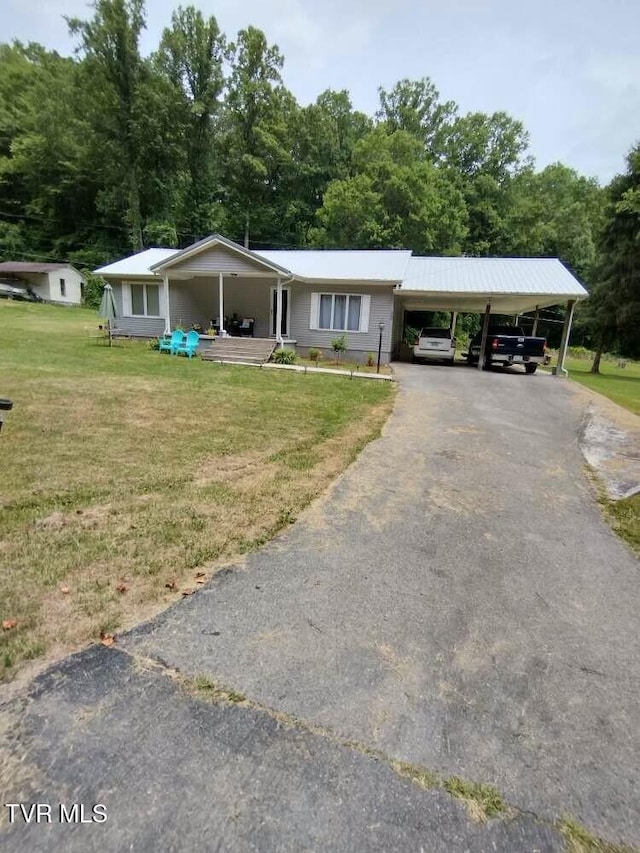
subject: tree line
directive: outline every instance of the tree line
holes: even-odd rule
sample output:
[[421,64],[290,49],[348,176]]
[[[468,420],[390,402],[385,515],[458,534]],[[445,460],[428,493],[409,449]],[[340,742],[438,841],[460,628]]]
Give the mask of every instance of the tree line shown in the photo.
[[138,44],[147,19],[143,0],[96,0],[90,20],[67,20],[78,49],[73,57],[64,57],[37,44],[0,44],[0,259],[66,260],[89,268],[147,246],[184,246],[215,231],[252,247],[411,248],[416,254],[558,257],[592,289],[600,282],[598,308],[582,313],[582,335],[605,347],[630,345],[630,310],[620,311],[619,290],[626,301],[635,288],[617,286],[622,269],[603,255],[633,250],[633,238],[628,234],[623,249],[611,229],[624,195],[625,214],[637,223],[638,211],[628,199],[626,179],[637,190],[637,153],[629,161],[630,172],[606,188],[558,162],[538,171],[529,151],[529,136],[522,123],[503,112],[462,114],[455,102],[443,100],[430,78],[400,81],[389,90],[379,88],[379,107],[372,117],[354,109],[347,91],[324,90],[311,105],[301,106],[282,81],[284,57],[259,28],[248,27],[229,40],[215,20],[192,6],[177,8],[153,53],[143,58]]

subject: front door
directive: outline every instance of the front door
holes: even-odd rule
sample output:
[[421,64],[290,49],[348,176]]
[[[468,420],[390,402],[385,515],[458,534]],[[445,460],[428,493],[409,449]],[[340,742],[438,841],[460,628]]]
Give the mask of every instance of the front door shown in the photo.
[[[282,287],[282,308],[281,337],[288,338],[290,334],[290,289],[287,287]],[[276,337],[277,308],[277,288],[272,286],[271,291],[270,329],[271,336]]]

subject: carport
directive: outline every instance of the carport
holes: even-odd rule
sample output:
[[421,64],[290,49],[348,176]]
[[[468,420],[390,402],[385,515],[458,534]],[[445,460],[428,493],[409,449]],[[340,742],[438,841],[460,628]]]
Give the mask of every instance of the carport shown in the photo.
[[535,336],[540,309],[565,304],[567,309],[563,327],[557,365],[553,369],[554,375],[567,375],[564,365],[576,301],[588,298],[588,293],[573,274],[558,259],[437,257],[411,257],[402,284],[396,288],[393,337],[396,344],[400,343],[403,331],[404,311],[442,311],[484,314],[479,369],[484,366],[484,352],[491,314],[512,315],[535,312],[533,333]]

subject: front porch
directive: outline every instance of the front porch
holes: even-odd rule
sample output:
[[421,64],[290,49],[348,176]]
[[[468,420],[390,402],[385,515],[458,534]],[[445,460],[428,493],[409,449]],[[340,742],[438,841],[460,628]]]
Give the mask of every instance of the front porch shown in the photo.
[[241,277],[236,275],[226,276],[220,274],[216,276],[199,276],[186,279],[167,277],[166,286],[168,297],[165,301],[169,308],[165,312],[165,333],[178,326],[186,329],[197,328],[203,336],[203,345],[207,346],[210,330],[214,331],[216,337],[250,338],[267,339],[280,343],[290,339],[291,307],[290,285],[285,286],[276,278]]

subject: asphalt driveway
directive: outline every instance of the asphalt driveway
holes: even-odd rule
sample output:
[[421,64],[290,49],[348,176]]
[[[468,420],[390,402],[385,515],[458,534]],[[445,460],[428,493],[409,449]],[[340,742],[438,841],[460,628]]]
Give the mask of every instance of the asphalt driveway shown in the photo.
[[[100,650],[117,670],[112,691],[97,685],[103,665],[89,651],[43,682],[22,705],[23,731],[14,737],[14,756],[20,748],[36,756],[34,773],[74,790],[60,761],[48,760],[38,719],[64,731],[64,749],[77,755],[76,780],[94,764],[73,721],[84,690],[98,692],[119,737],[93,731],[94,745],[120,769],[124,802],[136,797],[122,762],[137,746],[121,734],[147,726],[151,755],[172,735],[160,733],[176,712],[174,698],[150,702],[147,720],[139,719],[149,673],[135,674],[146,658],[187,675],[204,675],[270,709],[358,744],[357,760],[365,763],[332,812],[338,823],[372,812],[362,835],[314,841],[309,834],[319,816],[300,817],[298,835],[283,833],[262,846],[225,819],[220,849],[388,849],[389,840],[368,836],[376,814],[385,823],[381,789],[400,799],[390,808],[406,835],[396,841],[404,849],[554,849],[558,838],[532,836],[518,844],[461,829],[459,838],[424,834],[412,814],[430,815],[428,803],[393,787],[407,780],[381,782],[366,763],[366,749],[437,771],[495,785],[510,803],[547,821],[569,812],[591,830],[613,841],[640,842],[640,704],[638,700],[640,665],[638,561],[604,524],[586,475],[578,444],[584,399],[566,380],[516,371],[484,373],[464,367],[398,365],[400,389],[396,408],[380,439],[368,446],[350,469],[281,538],[214,578],[208,587],[121,639],[120,651]],[[220,760],[208,735],[196,751],[185,748],[176,803],[219,781]],[[231,707],[225,762],[264,735],[248,710]],[[334,783],[341,777],[325,755],[297,776],[292,763],[288,780],[299,791],[321,765]],[[268,805],[268,783],[253,803],[258,813],[279,813],[280,827],[288,826],[277,784]],[[441,831],[454,825],[441,801]],[[93,796],[107,796],[96,781]],[[184,719],[176,738],[185,740]]]

